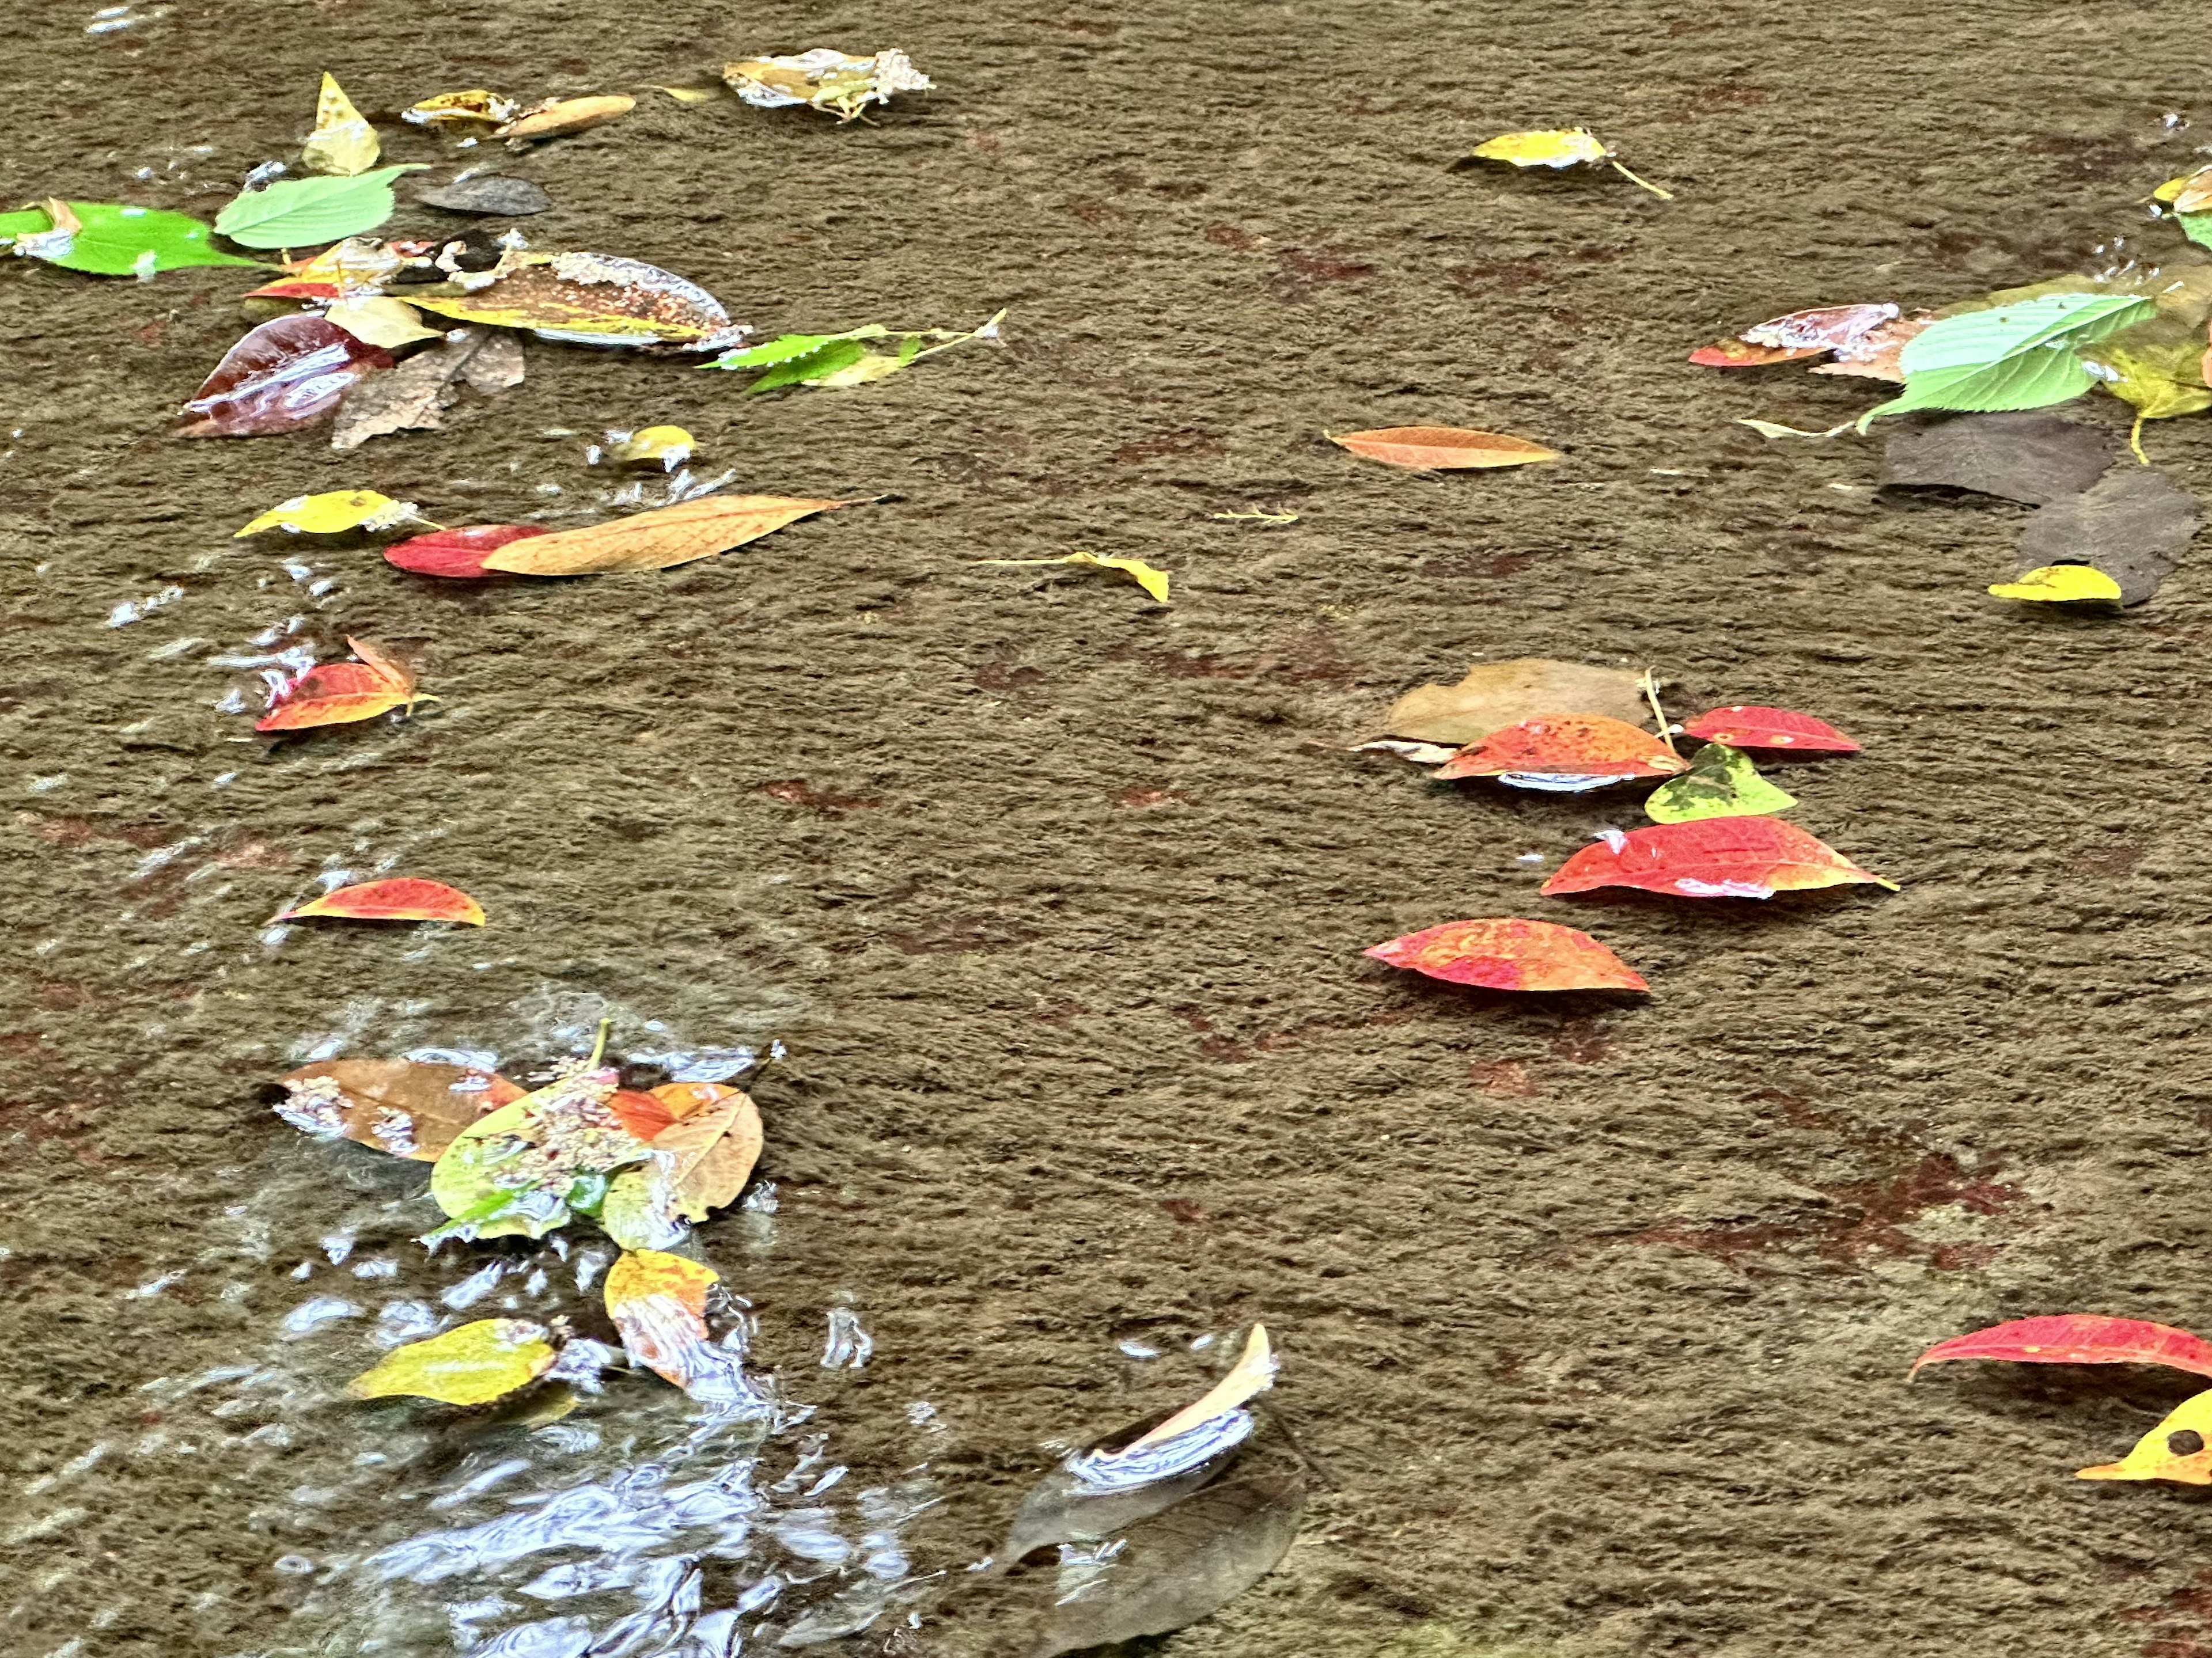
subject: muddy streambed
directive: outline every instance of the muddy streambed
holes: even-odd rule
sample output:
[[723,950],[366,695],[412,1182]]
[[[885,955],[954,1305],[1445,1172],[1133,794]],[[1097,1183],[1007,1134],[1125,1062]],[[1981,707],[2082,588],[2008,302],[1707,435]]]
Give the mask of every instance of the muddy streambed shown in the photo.
[[[957,352],[867,392],[756,399],[682,366],[533,344],[528,383],[456,428],[333,457],[318,435],[186,444],[167,422],[241,327],[242,271],[107,283],[27,265],[2,270],[8,999],[0,1413],[12,1492],[0,1531],[7,1652],[46,1657],[477,1652],[519,1627],[649,1643],[693,1605],[852,1652],[928,1650],[903,1599],[987,1554],[1020,1489],[1085,1434],[1189,1396],[1255,1317],[1285,1356],[1274,1405],[1327,1477],[1282,1569],[1164,1651],[1203,1655],[1931,1655],[2001,1642],[2018,1653],[2196,1658],[2212,1649],[2212,1512],[2183,1488],[2079,1484],[2185,1391],[2158,1374],[1903,1373],[1921,1345],[2003,1315],[2082,1308],[2205,1327],[2205,1244],[2206,586],[2192,566],[2118,619],[2029,615],[1990,602],[2024,508],[1879,495],[1869,445],[1765,443],[1735,416],[1827,427],[1873,399],[1850,383],[1702,375],[1679,359],[1706,337],[1795,306],[1859,298],[1930,303],[2175,246],[2140,202],[2198,151],[2202,19],[2179,3],[1487,9],[1431,4],[802,9],[172,0],[94,34],[94,6],[40,0],[12,42],[4,190],[214,210],[255,163],[293,152],[317,71],[335,68],[372,115],[462,85],[577,94],[688,80],[741,51],[902,45],[942,87],[869,128],[671,100],[514,163],[554,196],[532,242],[641,256],[697,279],[762,329],[969,325],[1010,306],[1007,348]],[[542,1064],[607,1014],[628,1055],[790,1048],[756,1085],[769,1135],[754,1194],[701,1236],[747,1313],[774,1432],[721,1434],[672,1390],[626,1382],[550,1425],[349,1405],[337,1385],[410,1331],[496,1310],[589,1317],[602,1245],[422,1254],[418,1171],[295,1134],[256,1090],[305,1057],[447,1048]],[[1444,789],[1346,746],[1408,685],[1522,653],[1662,668],[1683,708],[1769,701],[1814,709],[1867,742],[1860,761],[1786,772],[1805,825],[1905,887],[1749,905],[1545,905],[1534,886],[1620,806]],[[584,454],[605,428],[678,422],[750,489],[893,499],[665,576],[477,590],[400,576],[363,545],[232,541],[246,515],[293,493],[371,486],[453,521],[588,522],[615,486]],[[1659,988],[1650,1005],[1506,1004],[1391,976],[1361,946],[1454,915],[1591,915]],[[270,744],[234,709],[285,640],[398,647],[444,700],[411,722]],[[264,926],[325,872],[393,865],[458,884],[495,913],[480,935]],[[1318,434],[1425,420],[1528,434],[1571,457],[1520,474],[1428,480],[1360,465]],[[1455,168],[1479,137],[1565,120],[1594,124],[1679,201],[1602,178]],[[973,568],[1086,548],[1171,568],[1171,607],[1097,574]],[[2154,432],[2160,463],[2202,494],[2212,446],[2189,420]],[[1281,530],[1210,519],[1258,505],[1302,514]]]

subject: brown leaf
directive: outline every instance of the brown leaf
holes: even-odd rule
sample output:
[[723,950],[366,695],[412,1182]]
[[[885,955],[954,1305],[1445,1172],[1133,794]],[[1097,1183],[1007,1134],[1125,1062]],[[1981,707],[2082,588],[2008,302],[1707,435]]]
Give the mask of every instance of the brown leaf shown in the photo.
[[512,543],[492,552],[483,562],[484,568],[525,574],[571,575],[670,568],[713,556],[769,534],[805,516],[850,506],[853,501],[756,495],[730,496],[709,495],[583,528]]
[[1495,730],[1516,726],[1538,715],[1568,711],[1601,715],[1649,728],[1650,719],[1641,676],[1626,671],[1540,659],[1517,659],[1473,666],[1457,685],[1422,685],[1401,696],[1391,709],[1386,726],[1393,737],[1462,745],[1479,742]]
[[651,1090],[656,1099],[684,1113],[650,1141],[656,1151],[675,1153],[676,1163],[671,1175],[676,1193],[678,1212],[689,1220],[703,1221],[711,1211],[732,1204],[742,1193],[763,1148],[763,1129],[757,1106],[743,1091],[723,1084],[672,1084]]
[[531,180],[491,173],[416,191],[416,201],[451,212],[489,216],[524,216],[543,212],[551,206],[551,198],[541,186]]
[[1814,366],[1810,372],[1816,374],[1866,378],[1901,385],[1905,379],[1899,355],[1907,343],[1936,319],[1931,313],[1922,313],[1890,320],[1869,331],[1847,347],[1838,349],[1833,361]]
[[1417,470],[1457,470],[1502,467],[1559,459],[1559,452],[1528,440],[1511,436],[1444,427],[1403,427],[1328,436],[1332,441],[1358,455],[1392,465]]
[[341,1060],[312,1063],[277,1079],[289,1096],[279,1114],[310,1132],[343,1136],[369,1147],[415,1160],[434,1162],[461,1130],[487,1114],[522,1096],[526,1090],[496,1075],[453,1065],[401,1060]]
[[459,398],[461,384],[488,396],[521,383],[526,374],[522,346],[512,335],[492,330],[474,330],[431,346],[404,361],[396,368],[357,388],[341,407],[331,446],[335,451],[350,451],[374,437],[410,429],[437,429],[444,427],[444,412]]
[[2105,473],[2114,454],[2102,431],[2042,410],[1966,414],[1929,421],[1900,420],[1893,422],[1883,456],[1882,485],[1949,487],[2039,505],[2086,491]]
[[2022,532],[2019,550],[2021,572],[2060,564],[2088,564],[2119,584],[2122,605],[2139,604],[2150,598],[2185,553],[2197,527],[2200,516],[2194,498],[2154,470],[2130,465],[2118,470],[2085,493],[2057,500],[2039,508]]

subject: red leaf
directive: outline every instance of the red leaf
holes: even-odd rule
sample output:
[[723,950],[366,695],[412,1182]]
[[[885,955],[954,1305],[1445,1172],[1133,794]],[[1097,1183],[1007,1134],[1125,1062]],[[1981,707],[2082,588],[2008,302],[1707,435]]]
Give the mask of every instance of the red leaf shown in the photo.
[[1453,921],[1386,942],[1364,950],[1368,957],[1447,981],[1510,991],[1553,991],[1583,989],[1647,990],[1646,981],[1601,943],[1575,929],[1537,920],[1509,918]]
[[1802,829],[1773,817],[1745,815],[1659,824],[1608,837],[1577,853],[1540,890],[1547,896],[1577,893],[1613,885],[1676,896],[1765,898],[1778,891],[1810,890],[1854,883],[1871,883],[1895,890],[1895,884],[1863,870]]
[[2154,1322],[2094,1315],[2060,1315],[2012,1321],[1936,1345],[1915,1360],[1914,1371],[1930,1363],[1969,1359],[2063,1363],[2154,1363],[2212,1376],[2212,1344],[2186,1331]]
[[1736,705],[1709,711],[1682,727],[1687,735],[1740,748],[1785,749],[1803,752],[1847,753],[1861,752],[1861,745],[1832,726],[1811,716],[1783,708],[1756,705]]
[[514,541],[549,533],[544,527],[531,525],[491,525],[441,530],[412,537],[384,549],[384,557],[392,565],[412,573],[453,579],[492,579],[505,574],[484,568],[483,559],[491,552]]
[[432,920],[483,926],[486,917],[478,902],[457,889],[428,879],[400,878],[340,887],[307,904],[283,912],[274,919],[281,920],[318,917],[376,920]]
[[1823,355],[1829,348],[1818,346],[1792,349],[1756,346],[1738,339],[1725,339],[1692,352],[1686,360],[1693,365],[1727,368],[1763,366]]
[[1630,778],[1669,776],[1686,770],[1689,763],[1650,734],[1622,720],[1595,714],[1546,714],[1495,732],[1460,750],[1434,775],[1439,779],[1517,775]]
[[287,683],[255,727],[258,732],[291,730],[367,720],[396,708],[411,708],[420,698],[411,673],[365,641],[348,640],[359,659],[313,666]]
[[304,427],[334,411],[345,392],[367,374],[393,367],[393,356],[320,317],[302,314],[279,318],[258,325],[231,348],[185,410],[180,435],[198,437],[244,436],[282,433]]
[[610,1096],[607,1106],[626,1131],[640,1140],[649,1142],[679,1119],[668,1104],[648,1090],[620,1090]]

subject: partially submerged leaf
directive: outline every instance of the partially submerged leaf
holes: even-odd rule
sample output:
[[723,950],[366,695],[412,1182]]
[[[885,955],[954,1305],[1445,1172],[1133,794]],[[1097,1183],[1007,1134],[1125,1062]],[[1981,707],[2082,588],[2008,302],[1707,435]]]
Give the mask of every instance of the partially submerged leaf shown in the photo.
[[713,1210],[727,1206],[739,1198],[763,1150],[763,1131],[757,1105],[741,1090],[720,1084],[680,1083],[664,1084],[651,1090],[649,1095],[672,1114],[673,1124],[651,1138],[654,1151],[672,1152],[675,1161],[670,1175],[676,1212],[692,1221],[703,1221]]
[[1913,1364],[1914,1374],[1929,1363],[1968,1359],[2057,1363],[2142,1363],[2163,1365],[2212,1377],[2212,1343],[2180,1328],[2144,1321],[2093,1315],[2056,1315],[2012,1321],[1939,1343],[1923,1352]]
[[2162,319],[2093,347],[2085,355],[2107,392],[2134,408],[2137,414],[2129,441],[2139,462],[2149,464],[2140,441],[2144,421],[2171,418],[2212,409],[2212,387],[2207,385],[2203,370],[2204,347],[2192,332],[2182,331],[2174,338],[2175,326]]
[[2076,354],[2077,349],[2148,319],[2156,310],[2153,300],[2128,294],[2066,292],[1938,319],[1905,343],[1899,359],[1905,376],[1904,393],[1860,416],[1862,431],[1875,418],[1919,410],[1998,410],[2035,408],[2068,400],[2090,389],[2097,381]]
[[1728,338],[1693,350],[1686,360],[1695,366],[1729,368],[1770,366],[1825,355],[1828,348],[1817,346],[1787,348],[1752,344],[1740,338]]
[[2183,1402],[2141,1438],[2122,1461],[2079,1469],[2075,1477],[2087,1479],[2135,1481],[2160,1479],[2196,1485],[2212,1485],[2212,1391],[2206,1391]]
[[163,270],[204,266],[256,265],[260,262],[216,250],[210,244],[210,226],[181,213],[124,204],[58,201],[0,215],[0,246],[12,244],[15,253],[86,274],[149,277]]
[[1522,131],[1505,134],[1478,144],[1471,153],[1476,158],[1504,161],[1518,167],[1543,167],[1557,169],[1573,165],[1607,163],[1636,185],[1662,199],[1673,199],[1673,193],[1635,174],[1616,159],[1614,152],[1585,128]]
[[575,343],[617,346],[661,345],[687,350],[720,349],[742,337],[746,330],[732,324],[720,303],[699,286],[643,261],[583,252],[550,254],[511,254],[489,281],[469,283],[465,291],[410,294],[410,303],[458,320],[536,331],[541,337]]
[[552,1082],[480,1120],[459,1134],[434,1166],[430,1190],[448,1221],[427,1236],[426,1242],[520,1235],[538,1238],[568,1224],[575,1210],[596,1211],[614,1175],[651,1157],[649,1147],[624,1127],[609,1103],[617,1087],[617,1072],[599,1066],[597,1051],[586,1059],[562,1062]]
[[1727,744],[1738,748],[1784,750],[1810,753],[1856,753],[1862,746],[1827,722],[1797,712],[1764,705],[1733,705],[1708,711],[1684,725],[1685,734],[1710,743]]
[[1696,752],[1687,772],[1662,784],[1645,801],[1646,815],[1657,823],[1679,823],[1713,817],[1769,815],[1788,810],[1797,803],[1795,798],[1762,777],[1747,754],[1723,742],[1712,741]]
[[362,721],[395,709],[410,711],[422,696],[410,671],[364,641],[348,640],[358,659],[313,666],[289,680],[272,700],[268,712],[255,724],[257,732],[287,731]]
[[331,449],[341,452],[353,450],[374,437],[411,429],[441,429],[445,424],[445,412],[459,399],[463,385],[483,395],[493,395],[524,382],[526,365],[521,343],[511,335],[495,330],[458,330],[434,346],[411,357],[345,397],[332,432]]
[[2113,457],[2107,438],[2100,429],[2049,413],[2019,411],[1962,415],[1930,421],[1901,422],[1892,429],[1884,450],[1882,486],[1936,486],[1964,489],[2038,505],[2086,491],[2106,471]]
[[303,905],[281,912],[276,920],[324,918],[379,920],[439,921],[477,926],[484,925],[485,914],[476,900],[455,888],[424,878],[395,878],[337,888]]
[[419,313],[399,299],[373,295],[343,299],[331,304],[323,314],[325,319],[370,345],[388,349],[441,337],[441,331],[423,326]]
[[526,111],[495,130],[492,137],[514,142],[538,140],[586,130],[619,118],[635,110],[636,100],[623,94],[549,100]]
[[414,502],[396,501],[372,489],[329,491],[294,497],[263,512],[234,533],[234,538],[251,536],[277,527],[292,533],[332,534],[356,528],[380,531],[405,523],[423,521]]
[[1510,784],[1571,792],[1638,779],[1670,776],[1686,770],[1688,763],[1659,738],[1626,722],[1601,715],[1547,714],[1495,732],[1464,748],[1433,775],[1441,780],[1488,776]]
[[438,128],[465,128],[478,125],[501,125],[514,118],[521,106],[517,100],[482,88],[434,95],[402,112],[402,119],[411,124]]
[[1617,886],[1681,896],[1768,898],[1777,892],[1820,889],[1840,884],[1869,883],[1895,890],[1895,884],[1863,870],[1803,829],[1777,818],[1760,817],[1724,817],[1608,833],[1601,841],[1578,851],[1540,889],[1545,896],[1561,896]]
[[1993,597],[2032,602],[2118,604],[2123,594],[2119,583],[2101,571],[2085,564],[2063,564],[2030,569],[2010,581],[1990,585],[1986,591]]
[[424,1340],[398,1348],[347,1385],[354,1398],[370,1399],[399,1395],[420,1397],[462,1406],[486,1404],[535,1382],[555,1364],[556,1351],[544,1327],[528,1321],[501,1318],[477,1321]]
[[484,568],[484,558],[512,541],[548,534],[543,526],[495,525],[441,530],[386,546],[383,555],[389,563],[412,573],[449,579],[490,579],[501,574]]
[[903,52],[891,48],[865,57],[852,56],[828,48],[817,48],[796,56],[750,58],[726,65],[724,80],[742,100],[755,106],[770,108],[804,105],[836,114],[842,122],[855,119],[870,103],[885,104],[897,93],[932,89],[933,83],[917,70]]
[[245,298],[276,298],[315,301],[374,295],[406,264],[406,257],[391,242],[366,236],[348,238],[308,259],[287,263],[285,277],[251,291]]
[[1264,1325],[1255,1323],[1235,1366],[1200,1397],[1155,1426],[1124,1448],[1127,1454],[1170,1440],[1231,1412],[1272,1385],[1277,1367]]
[[1819,375],[1866,378],[1900,385],[1905,378],[1900,358],[1905,347],[1936,319],[1932,313],[1923,312],[1884,322],[1847,345],[1838,348],[1832,361],[1814,365],[1809,372]]
[[1101,556],[1082,551],[1049,558],[1012,560],[1000,559],[976,561],[981,564],[1001,567],[1038,566],[1064,564],[1117,571],[1127,574],[1158,604],[1170,602],[1170,574],[1143,561],[1127,557]]
[[279,180],[234,198],[216,216],[215,229],[246,246],[270,249],[311,246],[361,234],[382,225],[396,208],[391,181],[405,172],[421,170],[422,163],[386,167],[352,177],[330,176]]
[[1330,440],[1363,458],[1413,470],[1468,470],[1520,465],[1562,459],[1561,452],[1520,438],[1459,428],[1439,427],[1408,427],[1376,429],[1345,434],[1325,434]]
[[1445,981],[1506,991],[1545,992],[1599,989],[1646,991],[1647,982],[1608,948],[1583,932],[1554,924],[1523,919],[1483,919],[1446,923],[1377,944],[1363,952],[1368,957]]
[[344,1138],[399,1157],[434,1162],[459,1132],[486,1114],[523,1096],[524,1090],[501,1076],[459,1065],[400,1060],[331,1060],[310,1064],[276,1079],[287,1095],[276,1111],[294,1127],[319,1138]]
[[1626,671],[1541,659],[1522,659],[1473,665],[1459,683],[1422,685],[1400,697],[1389,713],[1386,729],[1395,737],[1460,745],[1479,742],[1492,732],[1559,708],[1571,708],[1634,725],[1649,720],[1642,676]]
[[192,437],[252,436],[287,432],[313,423],[336,410],[346,392],[366,376],[393,367],[392,355],[323,317],[301,314],[277,318],[258,325],[228,351],[184,410],[179,435]]
[[604,1287],[605,1305],[631,1359],[688,1392],[704,1374],[720,1374],[721,1357],[708,1346],[708,1328],[704,1315],[708,1292],[720,1280],[718,1273],[702,1264],[654,1249],[628,1250],[609,1270]]
[[2139,604],[2150,598],[2185,552],[2199,525],[2199,512],[2193,496],[2154,470],[2130,466],[2113,472],[2085,493],[2056,501],[2039,508],[2023,530],[2019,548],[2023,584],[2035,582],[2035,572],[2052,567],[2093,569],[2112,582],[2114,592],[2083,589],[2082,597],[2115,598],[2124,605]]
[[527,179],[499,174],[486,174],[459,179],[416,192],[415,201],[452,212],[486,216],[527,216],[544,211],[552,205],[550,196],[538,185]]
[[[732,370],[764,370],[745,390],[749,395],[798,385],[819,389],[842,389],[880,380],[932,355],[977,339],[997,340],[1006,312],[1003,308],[979,327],[965,331],[939,329],[899,331],[876,323],[835,335],[787,334],[759,344],[732,349],[704,367]],[[886,349],[871,349],[872,342],[888,342]]]
[[617,464],[628,465],[654,465],[667,472],[673,472],[693,456],[696,440],[688,430],[678,426],[661,425],[646,428],[626,434],[610,447],[609,457]]
[[322,75],[313,130],[302,149],[302,161],[310,173],[349,177],[366,173],[379,159],[380,147],[375,133],[331,74]]
[[1725,367],[1747,367],[1820,355],[1855,346],[1875,328],[1899,317],[1899,307],[1893,304],[1862,304],[1813,308],[1789,313],[1746,329],[1738,336],[1693,352],[1688,360],[1696,365]]
[[581,529],[558,532],[501,546],[483,559],[484,569],[534,575],[569,575],[666,568],[702,559],[759,538],[806,516],[855,504],[843,501],[744,495],[707,495]]

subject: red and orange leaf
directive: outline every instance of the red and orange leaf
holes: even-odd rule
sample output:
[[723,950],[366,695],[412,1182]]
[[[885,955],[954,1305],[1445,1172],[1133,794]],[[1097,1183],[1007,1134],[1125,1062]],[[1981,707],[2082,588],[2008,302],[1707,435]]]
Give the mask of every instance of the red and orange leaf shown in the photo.
[[1829,348],[1819,346],[1792,348],[1776,348],[1753,344],[1739,338],[1723,339],[1692,352],[1686,360],[1693,365],[1724,368],[1734,368],[1769,365],[1824,355]]
[[1972,1359],[2012,1362],[2090,1364],[2115,1363],[2160,1364],[2204,1376],[2212,1376],[2212,1344],[2181,1328],[2144,1321],[2094,1315],[2059,1315],[2012,1321],[1937,1344],[1918,1356],[1913,1372],[1931,1363]]
[[1615,718],[1592,714],[1546,714],[1490,733],[1480,742],[1465,747],[1433,775],[1440,779],[1518,774],[1629,778],[1671,776],[1687,770],[1689,763],[1650,733]]
[[1759,705],[1734,705],[1703,714],[1684,726],[1685,733],[1705,741],[1723,743],[1736,748],[1779,749],[1821,753],[1853,753],[1861,751],[1861,745],[1835,727],[1812,716],[1782,708]]
[[1590,989],[1647,990],[1646,981],[1606,946],[1583,932],[1547,922],[1514,918],[1453,921],[1382,943],[1364,951],[1365,956],[1443,981],[1508,991],[1555,991]]
[[616,1091],[608,1099],[608,1108],[628,1133],[641,1140],[649,1142],[675,1122],[678,1117],[653,1091],[625,1089]]
[[1870,883],[1894,890],[1896,884],[1861,868],[1801,828],[1772,817],[1743,815],[1652,825],[1624,834],[1612,831],[1601,841],[1575,853],[1540,890],[1549,896],[1617,886],[1684,896],[1766,898],[1779,891],[1813,890],[1845,884]]
[[452,579],[494,579],[504,573],[487,569],[483,561],[491,553],[514,541],[548,534],[544,528],[534,525],[493,525],[445,529],[412,537],[385,548],[383,556],[389,563],[411,573]]
[[740,1091],[725,1084],[707,1082],[676,1082],[659,1085],[649,1091],[672,1119],[678,1120],[718,1105],[732,1095]]
[[477,901],[456,889],[428,879],[397,878],[340,887],[308,903],[281,913],[276,920],[326,918],[376,920],[426,920],[483,926],[486,917]]
[[307,670],[286,684],[255,729],[262,732],[301,729],[366,720],[420,700],[411,672],[368,641],[349,638],[347,642],[360,659],[319,665]]
[[1443,427],[1407,427],[1376,429],[1340,435],[1328,434],[1330,440],[1361,457],[1392,465],[1415,470],[1468,470],[1516,465],[1560,459],[1560,452],[1529,440],[1508,435]]

